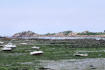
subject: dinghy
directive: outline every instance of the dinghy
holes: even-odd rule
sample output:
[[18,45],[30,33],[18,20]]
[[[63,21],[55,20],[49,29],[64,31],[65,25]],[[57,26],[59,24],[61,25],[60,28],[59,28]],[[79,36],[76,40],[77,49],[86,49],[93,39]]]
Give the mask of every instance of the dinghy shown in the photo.
[[38,55],[43,54],[43,51],[34,51],[29,53],[31,54],[29,55]]
[[39,47],[33,46],[32,49],[37,49],[37,50],[41,48]]

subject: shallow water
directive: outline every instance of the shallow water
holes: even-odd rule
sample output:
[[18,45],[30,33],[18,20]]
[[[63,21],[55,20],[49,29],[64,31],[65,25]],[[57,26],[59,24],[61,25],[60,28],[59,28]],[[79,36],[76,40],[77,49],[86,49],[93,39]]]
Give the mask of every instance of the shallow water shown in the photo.
[[94,39],[98,40],[102,39],[105,40],[105,38],[99,37],[21,37],[24,39],[29,39],[33,38],[38,39]]
[[96,58],[94,59],[77,59],[63,60],[56,61],[50,60],[52,61],[48,60],[42,60],[40,61],[41,63],[39,64],[45,68],[48,68],[52,70],[105,70],[105,58]]

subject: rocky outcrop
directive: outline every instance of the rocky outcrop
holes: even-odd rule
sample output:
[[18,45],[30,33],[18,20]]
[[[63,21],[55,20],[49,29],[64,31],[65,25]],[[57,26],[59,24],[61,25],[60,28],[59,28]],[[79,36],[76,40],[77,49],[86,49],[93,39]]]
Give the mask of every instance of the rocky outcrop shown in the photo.
[[[55,33],[49,33],[41,35],[33,32],[31,31],[25,31],[23,32],[17,33],[12,36],[12,37],[16,38],[23,37],[105,37],[105,33],[100,33],[102,34],[98,33],[92,33],[91,31],[91,34],[87,31],[85,31],[81,33],[77,33],[70,31],[66,31]],[[90,35],[88,35],[89,33]],[[95,35],[94,36],[94,34],[95,34]]]
[[23,32],[17,33],[12,36],[13,37],[17,37],[15,38],[20,37],[35,37],[42,36],[38,34],[31,31],[25,31]]
[[[13,35],[12,37],[16,38],[21,37],[61,37],[70,36],[68,35],[73,32],[70,31],[67,31],[55,33],[49,33],[42,35],[35,33],[31,31],[23,31],[25,32],[20,32]],[[72,33],[72,35],[73,35],[73,34]]]

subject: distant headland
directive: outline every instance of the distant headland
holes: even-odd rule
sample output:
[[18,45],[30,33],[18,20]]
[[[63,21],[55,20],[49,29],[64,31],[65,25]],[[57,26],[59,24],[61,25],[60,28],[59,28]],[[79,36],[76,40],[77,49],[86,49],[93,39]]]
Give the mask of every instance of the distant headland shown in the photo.
[[103,32],[94,32],[86,31],[80,32],[66,31],[55,33],[39,34],[35,33],[36,32],[28,31],[22,31],[24,32],[15,33],[12,37],[16,38],[21,37],[105,37],[105,31]]

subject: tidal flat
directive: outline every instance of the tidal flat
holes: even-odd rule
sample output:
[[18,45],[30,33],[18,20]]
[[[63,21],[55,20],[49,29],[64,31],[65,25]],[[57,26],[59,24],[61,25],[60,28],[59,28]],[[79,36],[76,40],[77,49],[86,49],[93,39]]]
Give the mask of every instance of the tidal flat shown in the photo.
[[[11,51],[4,51],[0,50],[0,70],[104,70],[105,64],[104,65],[105,57],[105,42],[104,40],[86,39],[68,40],[45,40],[39,39],[41,40],[18,40],[10,41],[13,43],[17,45],[18,46]],[[34,46],[36,46],[40,47],[40,50],[44,52],[42,55],[30,55],[30,51],[31,52],[36,50],[31,48]],[[79,56],[75,56],[73,55],[77,52],[87,53],[89,55],[85,57]],[[19,43],[27,43],[27,45],[22,45]],[[9,41],[0,40],[5,42],[5,44],[9,42]]]

